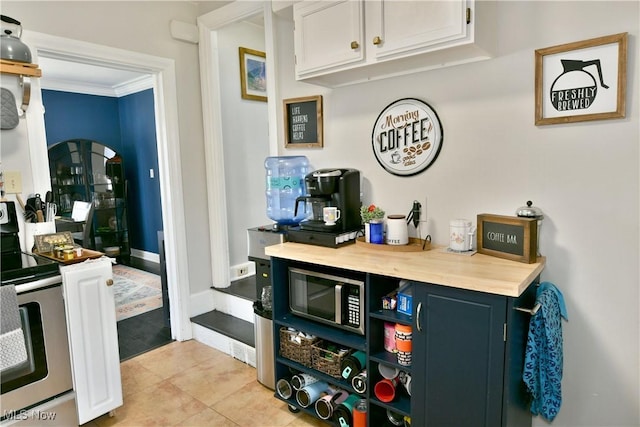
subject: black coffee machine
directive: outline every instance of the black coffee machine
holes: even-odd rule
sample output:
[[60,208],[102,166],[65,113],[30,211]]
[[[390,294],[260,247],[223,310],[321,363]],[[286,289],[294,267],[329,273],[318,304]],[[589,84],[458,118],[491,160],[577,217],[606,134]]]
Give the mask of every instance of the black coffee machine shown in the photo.
[[[308,195],[296,199],[295,211],[306,208],[312,213],[309,217],[301,222],[298,227],[293,227],[288,230],[288,241],[316,244],[323,246],[336,247],[355,242],[357,232],[361,229],[360,208],[360,174],[358,170],[352,169],[319,169],[305,176],[305,182]],[[328,225],[323,219],[323,211],[324,207],[336,207],[340,212],[340,216],[333,225]],[[310,204],[310,209],[306,206]]]

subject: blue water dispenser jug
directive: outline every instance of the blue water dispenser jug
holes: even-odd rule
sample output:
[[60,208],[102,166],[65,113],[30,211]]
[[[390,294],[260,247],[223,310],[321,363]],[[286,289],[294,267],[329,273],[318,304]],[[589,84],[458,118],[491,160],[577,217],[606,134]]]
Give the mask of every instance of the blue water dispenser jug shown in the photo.
[[296,198],[302,196],[306,195],[305,180],[306,173],[309,173],[309,162],[306,156],[272,156],[265,159],[266,179],[267,216],[280,225],[297,225],[307,216],[304,210],[300,211],[295,216],[295,210]]

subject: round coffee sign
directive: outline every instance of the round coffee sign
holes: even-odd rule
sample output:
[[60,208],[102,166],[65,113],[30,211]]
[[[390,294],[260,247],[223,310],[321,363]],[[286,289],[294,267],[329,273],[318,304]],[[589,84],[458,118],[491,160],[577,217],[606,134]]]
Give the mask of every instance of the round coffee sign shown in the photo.
[[377,160],[384,169],[393,174],[401,176],[410,176],[422,172],[434,162],[440,151],[443,139],[443,129],[436,112],[425,102],[411,98],[394,101],[382,111],[375,122],[372,135],[372,148]]

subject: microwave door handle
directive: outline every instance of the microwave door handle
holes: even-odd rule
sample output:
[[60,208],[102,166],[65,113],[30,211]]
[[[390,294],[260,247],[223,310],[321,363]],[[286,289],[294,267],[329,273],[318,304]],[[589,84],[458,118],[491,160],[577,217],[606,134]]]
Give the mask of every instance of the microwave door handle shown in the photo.
[[335,321],[337,325],[341,325],[342,323],[342,285],[343,284],[339,283],[335,285]]

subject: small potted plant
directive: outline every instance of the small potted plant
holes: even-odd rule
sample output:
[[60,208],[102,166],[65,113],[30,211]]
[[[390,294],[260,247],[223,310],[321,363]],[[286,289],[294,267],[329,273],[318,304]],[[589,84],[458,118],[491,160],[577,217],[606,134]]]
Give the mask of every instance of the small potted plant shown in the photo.
[[360,210],[361,218],[363,224],[365,228],[365,241],[370,244],[370,222],[373,220],[380,220],[384,219],[385,213],[383,210],[373,204],[368,205],[370,206],[362,206]]

